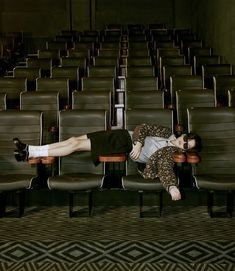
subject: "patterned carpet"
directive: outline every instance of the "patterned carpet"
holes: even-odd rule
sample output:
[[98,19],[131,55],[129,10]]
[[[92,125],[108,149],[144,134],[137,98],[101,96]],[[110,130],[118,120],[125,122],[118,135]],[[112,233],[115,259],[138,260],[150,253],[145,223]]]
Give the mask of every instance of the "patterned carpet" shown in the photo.
[[139,209],[135,206],[100,206],[95,208],[92,217],[81,216],[73,218],[68,218],[68,207],[64,206],[56,207],[33,207],[27,208],[23,217],[19,219],[12,216],[0,219],[0,270],[13,271],[88,271],[127,271],[131,270],[140,271],[189,271],[193,270],[202,271],[235,271],[235,218],[209,218],[205,206],[183,206],[173,205],[163,208],[162,218],[152,217],[139,218]]

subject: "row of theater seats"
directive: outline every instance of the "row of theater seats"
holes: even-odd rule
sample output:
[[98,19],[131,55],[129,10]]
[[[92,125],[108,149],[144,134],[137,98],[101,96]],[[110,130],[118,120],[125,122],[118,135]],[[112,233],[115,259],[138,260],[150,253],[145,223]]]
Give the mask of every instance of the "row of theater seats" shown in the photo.
[[[74,216],[74,197],[78,192],[85,191],[89,196],[89,215],[92,211],[92,191],[102,190],[105,179],[110,182],[114,176],[108,169],[109,161],[100,157],[101,164],[95,167],[88,152],[74,153],[68,156],[60,157],[58,171],[52,171],[49,176],[44,174],[48,167],[54,168],[56,161],[52,159],[38,159],[36,164],[20,162],[16,162],[13,153],[14,149],[12,138],[17,136],[25,142],[35,145],[43,144],[43,125],[44,121],[42,112],[33,110],[6,110],[0,112],[0,139],[1,151],[0,162],[1,166],[0,181],[0,213],[3,217],[6,213],[7,194],[15,190],[19,198],[18,216],[22,215],[24,211],[24,194],[29,189],[34,189],[39,184],[46,181],[48,189],[65,191],[69,193],[69,215]],[[182,170],[190,164],[190,174],[193,184],[188,187],[208,191],[208,211],[210,216],[214,216],[213,205],[213,197],[214,191],[223,191],[227,192],[226,214],[232,216],[233,210],[233,192],[235,188],[234,178],[235,174],[235,162],[234,158],[235,152],[235,109],[227,107],[205,107],[187,109],[187,129],[201,136],[203,144],[202,151],[200,152],[201,162],[197,164],[190,160],[191,152],[187,152],[183,155],[188,158],[179,165]],[[59,139],[63,140],[75,135],[79,135],[94,131],[107,129],[107,112],[103,110],[67,110],[59,112]],[[115,161],[124,163],[124,172],[121,176],[122,189],[139,192],[140,199],[140,216],[144,216],[143,203],[143,192],[150,192],[159,194],[159,201],[157,205],[161,214],[163,205],[162,198],[163,188],[158,179],[150,180],[143,179],[138,173],[136,163],[122,155],[116,157],[121,159]],[[133,109],[126,111],[126,123],[125,128],[131,131],[140,123],[157,123],[173,130],[173,111],[163,109]]]
[[[203,177],[201,188],[233,191],[233,169],[226,177],[227,171],[222,164],[226,160],[226,168],[233,167],[234,148],[228,148],[234,145],[233,135],[234,93],[233,89],[234,77],[231,73],[224,75],[218,72],[217,66],[203,62],[202,72],[207,68],[214,69],[213,73],[208,77],[196,70],[193,60],[198,62],[199,56],[203,58],[206,53],[206,48],[196,46],[196,36],[188,31],[177,31],[173,34],[166,29],[150,29],[147,34],[145,29],[140,27],[123,33],[122,29],[108,29],[101,40],[97,39],[96,33],[85,33],[72,43],[72,47],[68,50],[52,49],[59,54],[59,58],[52,57],[48,41],[46,50],[38,50],[36,55],[32,56],[28,55],[25,62],[14,68],[12,72],[13,77],[0,77],[0,87],[2,91],[3,109],[1,116],[3,133],[1,145],[6,148],[3,152],[2,161],[4,170],[1,176],[3,185],[0,191],[20,190],[31,186],[32,179],[19,174],[21,168],[25,172],[34,170],[32,176],[49,177],[48,186],[52,189],[62,189],[70,192],[70,215],[73,216],[73,197],[74,191],[83,190],[90,192],[94,189],[99,189],[102,185],[104,175],[109,173],[92,166],[86,153],[79,156],[76,154],[59,159],[59,167],[46,168],[46,175],[42,168],[46,161],[41,161],[40,165],[32,168],[28,165],[17,164],[12,155],[12,137],[18,136],[28,143],[33,144],[44,144],[67,138],[72,136],[115,126],[132,130],[136,125],[144,122],[161,124],[170,127],[172,131],[182,133],[182,130],[174,130],[178,127],[184,127],[184,131],[192,131],[201,135],[204,142],[201,165]],[[161,185],[155,181],[147,181],[137,176],[135,166],[128,160],[125,164],[125,173],[122,179],[124,189],[139,191],[141,212],[143,190],[149,190],[155,192],[163,190]],[[9,178],[6,173],[11,164],[15,170],[15,175]],[[187,112],[190,107],[196,107],[192,112],[196,112],[196,117],[191,117]],[[214,83],[212,89],[205,88],[207,78],[211,84],[211,77]],[[37,63],[50,63],[48,71]],[[88,56],[79,57],[83,52],[79,45],[86,47],[85,51]],[[39,129],[31,120],[36,113],[36,120],[40,125]],[[66,77],[63,73],[64,64],[67,60],[69,64],[66,70]],[[36,75],[30,77],[25,74],[34,70]],[[229,196],[228,209],[231,215],[231,200]],[[212,167],[216,167],[216,176],[212,176]],[[218,103],[222,103],[226,107],[217,108]],[[77,65],[80,59],[85,66]],[[211,200],[210,196],[209,207],[211,215]],[[210,176],[205,177],[207,168]],[[3,203],[5,193],[1,193]],[[221,178],[225,178],[225,183],[221,182]],[[159,202],[160,210],[163,203]],[[19,215],[24,211],[20,208]],[[74,61],[74,66],[68,61]],[[219,159],[222,152],[222,162]],[[21,110],[7,110],[16,108]],[[69,71],[75,71],[73,75]],[[54,46],[59,45],[56,41]],[[90,175],[86,172],[95,173]],[[30,68],[30,63],[34,63]]]

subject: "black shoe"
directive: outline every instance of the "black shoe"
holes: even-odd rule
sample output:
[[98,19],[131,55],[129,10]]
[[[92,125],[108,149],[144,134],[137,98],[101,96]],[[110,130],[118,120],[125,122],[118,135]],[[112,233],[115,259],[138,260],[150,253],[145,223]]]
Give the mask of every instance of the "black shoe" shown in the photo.
[[17,138],[13,138],[13,142],[15,145],[18,151],[22,151],[26,150],[27,146],[27,145],[23,143]]
[[28,151],[28,147],[26,145],[26,148],[24,150],[20,151],[21,150],[16,150],[14,151],[15,159],[19,162],[23,161],[27,161],[28,159],[28,153],[29,155]]

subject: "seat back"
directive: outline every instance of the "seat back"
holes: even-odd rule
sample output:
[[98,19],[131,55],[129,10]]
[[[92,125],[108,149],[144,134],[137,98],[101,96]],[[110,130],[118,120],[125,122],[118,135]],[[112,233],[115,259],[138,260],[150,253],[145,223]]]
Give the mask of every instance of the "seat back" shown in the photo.
[[202,65],[202,74],[204,82],[205,87],[208,88],[213,88],[213,76],[222,75],[232,75],[232,65],[230,64],[214,64],[209,65]]
[[6,98],[6,93],[0,93],[0,111],[5,110],[7,109]]
[[[164,126],[169,128],[172,129],[172,134],[173,132],[173,111],[166,109],[129,109],[131,110],[126,110],[125,119],[125,128],[130,131],[133,131],[137,125],[139,125],[143,123],[150,124],[155,124]],[[136,162],[134,162],[130,159],[129,158],[126,164],[126,173],[127,175],[136,174],[137,172],[137,167]]]
[[153,90],[157,90],[159,89],[158,84],[158,78],[156,77],[127,77],[125,83],[126,92],[127,91],[144,91]]
[[18,107],[19,105],[20,97],[20,93],[27,90],[27,79],[25,78],[4,77],[1,77],[0,80],[0,92],[8,94],[7,95],[7,108],[10,109],[14,109]]
[[127,109],[150,108],[154,109],[159,108],[164,108],[164,92],[160,90],[158,91],[150,91],[146,92],[136,91],[129,91],[126,93],[125,104],[125,108]]
[[52,91],[59,92],[60,102],[60,108],[63,108],[70,103],[69,94],[69,79],[63,78],[38,78],[36,81],[36,90],[39,91],[46,91],[44,92]]
[[[107,114],[105,110],[82,110],[77,110],[61,111],[59,115],[59,140],[62,141],[74,136],[84,135],[88,133],[102,130],[106,130],[107,126]],[[103,164],[95,166],[91,158],[91,153],[86,151],[84,152],[75,152],[67,156],[59,158],[59,173],[60,175],[76,173],[86,173],[103,174],[104,172]]]
[[138,65],[140,66],[133,66],[127,67],[126,77],[154,77],[155,75],[155,70],[154,66],[150,65],[142,65],[144,66]]
[[107,91],[94,91],[90,90],[92,91],[74,91],[72,94],[72,109],[83,109],[81,110],[88,109],[102,109],[107,111],[107,122],[110,123],[111,119],[111,107],[112,101],[111,92]]
[[87,73],[88,77],[111,77],[116,78],[116,66],[110,66],[107,65],[103,66],[94,66],[90,67],[87,69]]
[[196,175],[207,174],[218,175],[223,174],[227,175],[231,174],[235,174],[235,108],[224,107],[216,108],[196,108],[188,110],[188,127],[189,131],[196,133],[201,137],[202,143],[202,151],[200,152],[201,160],[199,164],[196,168]]
[[46,76],[50,76],[50,72],[52,65],[52,59],[48,58],[49,59],[28,58],[26,60],[26,67],[31,68],[40,68],[41,70],[41,75],[42,77]]
[[111,91],[113,94],[115,87],[114,82],[114,78],[110,77],[89,77],[87,78],[82,78],[81,85],[82,90],[104,90]]
[[16,66],[13,70],[13,77],[18,78],[26,78],[27,80],[27,90],[35,90],[36,88],[36,79],[41,77],[41,68],[37,67],[26,67]]
[[230,89],[235,89],[235,75],[220,75],[218,76],[214,76],[213,79],[213,87],[215,91],[217,99],[217,101],[223,104],[224,105],[228,105],[227,92]]
[[35,145],[40,145],[42,142],[42,113],[38,111],[30,111],[8,110],[0,111],[0,144],[1,148],[0,161],[1,175],[20,174],[32,174],[34,177],[37,173],[37,167],[32,167],[27,163],[20,163],[16,161],[13,153],[15,148],[13,142],[13,138],[17,137],[24,142],[28,144]]
[[231,107],[235,107],[235,92],[232,88],[231,90],[228,90],[228,106]]
[[179,75],[191,75],[193,74],[193,70],[191,65],[187,65],[185,64],[183,65],[169,65],[163,66],[162,73],[162,75],[163,87],[169,89],[170,83],[170,76]]
[[108,57],[98,56],[93,58],[93,65],[96,66],[113,66],[118,67],[119,61],[118,62],[118,57]]
[[221,60],[220,56],[216,55],[212,55],[208,56],[194,56],[194,61],[193,59],[194,65],[194,74],[199,75],[203,74],[202,73],[202,65],[220,64]]
[[183,89],[185,90],[180,90],[176,91],[176,105],[177,119],[177,123],[181,125],[185,128],[185,131],[187,131],[187,120],[188,122],[187,115],[187,110],[188,108],[197,107],[215,107],[216,105],[216,101],[214,91],[211,89],[206,89],[208,90],[202,89],[196,89],[198,90],[190,89],[189,90]]
[[177,90],[190,89],[202,89],[204,88],[204,84],[203,80],[201,76],[185,75],[178,75],[174,76],[170,76],[170,85],[171,101],[173,105],[175,102],[175,93]]
[[127,59],[127,66],[152,66],[151,56],[150,58],[150,56],[146,56],[132,57],[129,56]]
[[79,67],[53,67],[51,70],[51,78],[65,78],[69,80],[69,86],[70,90],[75,90],[79,89]]
[[43,144],[48,144],[53,142],[57,139],[55,135],[51,131],[53,127],[58,128],[58,123],[59,101],[59,94],[58,92],[50,91],[46,92],[40,91],[36,91],[32,92],[22,92],[20,98],[20,109],[23,110],[37,110],[43,112],[43,136],[42,140]]

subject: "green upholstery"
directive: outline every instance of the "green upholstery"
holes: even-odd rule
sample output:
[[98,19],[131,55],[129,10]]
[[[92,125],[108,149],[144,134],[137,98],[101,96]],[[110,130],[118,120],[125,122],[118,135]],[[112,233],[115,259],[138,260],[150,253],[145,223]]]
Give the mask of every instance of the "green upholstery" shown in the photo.
[[70,90],[78,90],[79,88],[79,67],[53,67],[51,70],[51,78],[64,78],[69,79],[69,86]]
[[201,76],[187,75],[176,75],[174,76],[170,76],[170,84],[171,102],[173,104],[175,104],[175,93],[177,90],[190,89],[202,89],[204,88],[204,84],[203,80]]
[[[63,190],[68,191],[72,198],[70,202],[70,216],[74,216],[73,205],[73,193],[80,191],[90,191],[99,189],[102,185],[104,174],[104,165],[102,164],[95,166],[91,158],[90,152],[75,152],[74,154],[59,158],[59,175],[48,179],[48,185],[50,189]],[[59,117],[59,137],[61,142],[73,136],[77,136],[86,134],[90,132],[105,130],[107,126],[107,118],[105,110],[75,110],[61,111]],[[91,204],[89,210],[91,213]]]
[[74,91],[72,94],[72,109],[83,109],[81,110],[88,109],[102,109],[107,111],[107,123],[111,123],[111,92],[107,91],[101,91],[103,90],[98,91],[94,91],[90,90],[91,91]]
[[[235,190],[235,112],[235,108],[221,107],[219,108],[199,108],[189,109],[188,115],[189,123],[189,130],[196,133],[201,136],[202,142],[201,161],[198,166],[194,170],[194,177],[196,185],[199,189],[204,189],[210,192],[214,190],[232,191]],[[210,215],[212,215],[212,207],[211,196],[208,205]],[[232,203],[227,205],[228,212],[232,215]]]
[[213,88],[213,76],[222,75],[232,75],[232,65],[230,64],[210,64],[206,65],[202,65],[202,74],[204,82],[205,87],[208,88]]
[[46,92],[40,91],[36,91],[32,92],[22,92],[20,98],[20,109],[23,110],[35,110],[42,111],[43,113],[43,135],[42,142],[43,144],[47,144],[52,143],[58,140],[56,131],[53,132],[52,129],[54,128],[58,129],[58,123],[59,101],[59,94],[58,92],[50,91]]
[[154,91],[156,90],[152,91],[143,92],[139,91],[130,91],[126,92],[125,103],[125,108],[128,109],[147,108],[154,108],[152,109],[160,108],[164,108],[164,92],[160,90],[158,91]]
[[126,77],[154,77],[155,75],[155,70],[154,66],[150,65],[139,65],[137,66],[128,66],[127,68]]
[[114,78],[110,77],[90,77],[86,78],[82,78],[82,82],[81,80],[82,86],[82,90],[104,90],[104,89],[108,91],[114,92]]
[[63,78],[38,78],[36,81],[36,90],[38,91],[42,91],[46,92],[51,91],[59,92],[60,102],[60,107],[61,109],[70,104],[70,100],[69,83],[69,79]]
[[35,90],[36,88],[36,79],[41,77],[41,68],[35,67],[26,67],[16,66],[13,70],[13,77],[18,78],[26,78],[27,80],[27,90]]
[[193,66],[184,64],[182,65],[167,65],[162,67],[162,75],[163,87],[167,89],[169,89],[170,85],[170,76],[181,75],[192,75],[192,67]]
[[152,66],[152,64],[151,57],[149,56],[143,56],[133,57],[129,56],[127,59],[127,66]]
[[50,72],[52,65],[52,59],[50,58],[45,59],[43,58],[40,59],[36,58],[26,58],[26,67],[31,68],[40,68],[41,70],[41,75],[42,77],[46,76],[50,76]]
[[52,59],[52,63],[53,65],[57,65],[59,64],[61,55],[60,50],[56,49],[54,50],[44,49],[46,50],[40,49],[39,49],[37,53],[38,54],[38,58],[41,59]]
[[7,95],[7,108],[10,109],[14,109],[18,108],[19,104],[20,97],[20,93],[27,90],[27,79],[25,78],[4,77],[1,77],[0,80],[0,92],[6,93]]
[[114,56],[116,57],[108,57],[98,56],[93,58],[93,65],[96,66],[113,66],[118,67],[119,62],[118,57]]
[[125,87],[126,91],[138,91],[157,90],[159,89],[158,84],[158,78],[156,77],[127,77]]
[[194,68],[194,74],[198,75],[202,75],[202,65],[216,64],[220,64],[221,61],[220,56],[216,55],[204,56],[205,55],[201,56],[194,56],[193,62]]
[[88,77],[111,77],[116,78],[116,66],[110,65],[112,66],[106,65],[102,66],[92,66],[87,69],[87,73]]
[[235,89],[235,75],[218,75],[213,77],[213,87],[216,94],[217,100],[220,103],[226,106],[228,105],[227,92],[230,89]]
[[185,128],[185,133],[187,130],[187,124],[188,120],[187,115],[187,108],[198,107],[215,107],[216,103],[214,91],[210,89],[204,90],[206,89],[196,89],[198,90],[190,89],[188,90],[186,89],[182,90],[180,90],[176,91],[176,105],[177,119],[177,123],[181,125]]
[[[0,111],[0,145],[1,147],[0,164],[1,169],[0,174],[0,197],[4,198],[9,192],[13,191],[17,191],[21,196],[26,189],[30,189],[38,174],[38,170],[36,166],[32,167],[26,162],[17,162],[13,154],[15,147],[13,143],[13,138],[16,137],[20,138],[23,142],[34,145],[40,145],[42,141],[42,114],[38,111],[30,111],[8,110]],[[24,209],[24,201],[21,200],[19,205],[18,214],[20,217],[23,213]],[[0,216],[3,216],[5,213],[5,206],[4,204],[0,206]]]
[[193,60],[194,56],[211,56],[212,54],[212,48],[210,47],[189,47],[188,50],[188,54],[187,52],[189,63],[193,63]]

